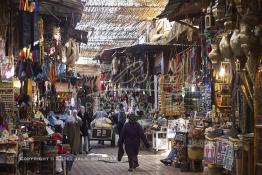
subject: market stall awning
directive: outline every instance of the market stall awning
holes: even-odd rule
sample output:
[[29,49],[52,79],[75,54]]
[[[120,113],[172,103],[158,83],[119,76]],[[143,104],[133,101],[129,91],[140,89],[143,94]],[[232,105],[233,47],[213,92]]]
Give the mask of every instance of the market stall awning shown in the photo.
[[208,0],[169,0],[168,4],[166,5],[165,10],[157,17],[160,18],[166,18],[171,21],[177,21],[182,20],[188,18],[195,17],[201,14],[203,9],[207,8],[207,7],[209,4]]
[[39,2],[39,10],[40,14],[44,14],[56,16],[59,20],[59,17],[69,18],[73,16],[74,15],[80,18],[81,18],[83,9],[84,7],[81,1],[82,0],[42,0],[40,1]]
[[151,44],[137,44],[127,47],[122,47],[110,49],[107,49],[103,51],[102,52],[100,55],[96,56],[96,58],[94,59],[106,61],[107,60],[111,60],[114,56],[124,54],[122,55],[130,53],[135,54],[139,54],[147,52],[155,52],[160,50],[171,49],[177,47],[173,45],[169,45]]

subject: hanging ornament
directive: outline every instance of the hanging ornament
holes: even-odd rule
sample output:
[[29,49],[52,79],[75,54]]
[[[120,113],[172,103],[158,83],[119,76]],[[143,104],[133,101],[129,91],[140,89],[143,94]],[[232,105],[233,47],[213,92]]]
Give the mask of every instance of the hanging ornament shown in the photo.
[[211,21],[212,23],[211,10],[211,3],[210,5],[207,9],[207,13],[205,17],[205,29],[207,29],[211,28],[212,24]]

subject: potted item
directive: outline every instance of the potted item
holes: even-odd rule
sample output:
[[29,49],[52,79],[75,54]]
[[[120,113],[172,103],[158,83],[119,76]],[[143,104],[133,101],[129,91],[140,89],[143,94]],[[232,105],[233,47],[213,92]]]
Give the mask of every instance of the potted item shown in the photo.
[[229,39],[230,39],[228,34],[226,34],[222,37],[222,41],[221,39],[219,46],[221,54],[223,58],[228,58],[229,60],[232,56],[232,51],[230,46],[230,42]]
[[249,51],[256,45],[257,45],[255,35],[254,37],[254,33],[252,33],[250,27],[245,23],[241,23],[240,26],[240,31],[239,38],[241,45],[241,47],[246,57],[249,55]]
[[241,47],[240,32],[238,29],[235,29],[231,37],[230,41],[230,45],[235,56],[237,57],[241,57],[243,54]]
[[196,147],[192,146],[188,148],[188,155],[189,159],[194,160],[202,160],[204,155],[204,151],[203,148],[199,147]]
[[208,55],[214,65],[214,63],[219,63],[219,61],[221,57],[219,50],[219,48],[218,44],[211,44],[212,50],[209,54],[210,55]]

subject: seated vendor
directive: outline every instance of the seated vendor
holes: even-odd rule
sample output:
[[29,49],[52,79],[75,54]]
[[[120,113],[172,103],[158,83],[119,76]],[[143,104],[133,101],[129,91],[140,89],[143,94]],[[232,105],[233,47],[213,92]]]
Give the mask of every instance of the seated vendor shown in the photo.
[[180,143],[176,143],[173,147],[171,151],[169,153],[167,157],[167,158],[160,160],[163,164],[167,165],[171,165],[176,157],[177,155],[177,149],[178,151],[181,147],[182,148],[183,145]]

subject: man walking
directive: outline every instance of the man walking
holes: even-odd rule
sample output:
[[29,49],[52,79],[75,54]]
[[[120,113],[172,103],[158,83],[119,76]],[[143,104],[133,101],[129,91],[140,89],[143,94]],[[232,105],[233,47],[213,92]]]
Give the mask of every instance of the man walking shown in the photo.
[[126,119],[125,111],[124,108],[123,104],[119,104],[119,110],[118,114],[117,129],[119,136],[120,134],[122,129],[125,123]]
[[[80,137],[81,145],[81,153],[89,153],[87,152],[91,149],[90,145],[90,141],[89,138],[88,129],[90,128],[91,118],[85,110],[85,108],[86,107],[82,106],[81,105],[80,110],[78,113],[78,116],[81,118],[83,123],[82,124],[81,129],[80,127],[81,133],[81,139]],[[84,143],[83,141],[84,139]]]

